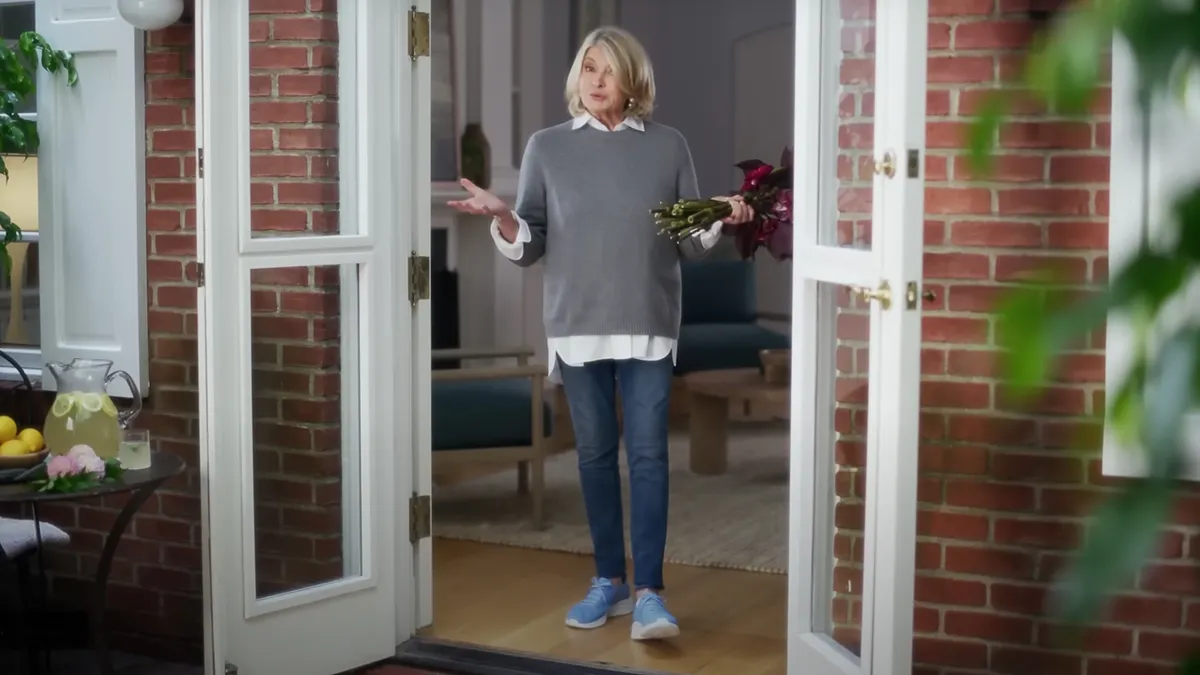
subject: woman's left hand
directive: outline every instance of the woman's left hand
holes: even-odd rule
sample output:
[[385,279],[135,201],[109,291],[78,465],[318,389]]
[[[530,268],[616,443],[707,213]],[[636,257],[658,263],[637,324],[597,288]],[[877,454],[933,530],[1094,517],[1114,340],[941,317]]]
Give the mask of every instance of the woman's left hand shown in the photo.
[[716,200],[729,202],[732,208],[732,212],[730,216],[722,219],[721,222],[727,225],[736,226],[750,222],[754,218],[755,214],[754,210],[750,205],[746,203],[743,197],[738,195],[727,197],[715,197]]

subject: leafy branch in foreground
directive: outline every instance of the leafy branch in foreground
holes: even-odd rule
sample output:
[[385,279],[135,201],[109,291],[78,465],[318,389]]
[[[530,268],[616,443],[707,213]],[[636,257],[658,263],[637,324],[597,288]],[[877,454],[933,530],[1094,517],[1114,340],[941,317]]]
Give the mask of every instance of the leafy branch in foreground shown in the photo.
[[[1019,393],[1028,399],[1049,379],[1058,356],[1080,338],[1102,328],[1111,315],[1125,316],[1134,327],[1135,347],[1130,368],[1116,392],[1108,391],[1108,422],[1126,445],[1142,448],[1146,479],[1126,482],[1094,514],[1085,544],[1060,580],[1055,598],[1055,612],[1078,627],[1097,618],[1110,593],[1129,584],[1154,549],[1173,502],[1175,482],[1185,468],[1182,432],[1186,415],[1194,409],[1200,390],[1200,322],[1194,311],[1178,321],[1166,322],[1165,310],[1177,301],[1200,271],[1200,183],[1175,199],[1160,230],[1166,236],[1145,242],[1135,256],[1116,272],[1107,288],[1081,298],[1063,299],[1078,292],[1046,278],[1014,290],[1000,306],[1000,339],[1005,349],[1005,371]],[[967,139],[976,175],[986,176],[992,165],[994,144],[1009,107],[1016,96],[1031,94],[1057,115],[1078,116],[1087,114],[1096,96],[1116,36],[1123,38],[1136,64],[1138,105],[1145,116],[1153,102],[1175,94],[1200,62],[1200,3],[1182,3],[1169,0],[1091,0],[1066,13],[1038,43],[1027,62],[1024,83],[1028,91],[1000,90],[983,105]],[[1200,673],[1200,658],[1180,663],[1181,673]]]

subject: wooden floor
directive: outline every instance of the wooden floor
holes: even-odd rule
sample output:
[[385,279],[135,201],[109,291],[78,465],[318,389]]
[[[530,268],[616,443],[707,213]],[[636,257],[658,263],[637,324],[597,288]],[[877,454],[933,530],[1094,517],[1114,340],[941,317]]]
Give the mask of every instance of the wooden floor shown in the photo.
[[697,675],[784,675],[786,668],[786,576],[782,576],[668,564],[666,575],[668,607],[681,623],[682,635],[674,640],[656,643],[636,643],[629,639],[631,617],[616,618],[600,629],[586,631],[567,628],[564,624],[565,611],[585,594],[593,569],[591,557],[438,539],[434,544],[434,625],[421,635],[507,650],[528,652],[574,661],[607,663],[642,670]]

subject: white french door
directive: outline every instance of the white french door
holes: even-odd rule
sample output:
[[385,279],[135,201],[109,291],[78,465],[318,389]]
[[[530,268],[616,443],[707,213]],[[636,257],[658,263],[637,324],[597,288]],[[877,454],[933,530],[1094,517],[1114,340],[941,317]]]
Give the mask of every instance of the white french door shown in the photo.
[[918,437],[927,3],[908,0],[797,0],[796,7],[795,106],[795,251],[793,269],[793,344],[788,673],[810,675],[907,675],[911,672]]
[[390,657],[410,618],[397,617],[398,575],[412,576],[412,558],[398,555],[407,524],[396,516],[407,503],[400,481],[412,471],[396,461],[409,456],[412,326],[404,268],[415,227],[410,212],[398,206],[414,202],[408,91],[414,69],[407,54],[407,7],[388,0],[286,1],[231,0],[197,6],[198,244],[202,499],[204,521],[209,673],[249,675],[330,675]]

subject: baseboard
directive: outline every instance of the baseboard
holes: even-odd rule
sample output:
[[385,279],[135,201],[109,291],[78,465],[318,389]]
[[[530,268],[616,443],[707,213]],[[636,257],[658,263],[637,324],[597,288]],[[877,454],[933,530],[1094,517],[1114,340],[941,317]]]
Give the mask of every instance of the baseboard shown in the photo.
[[655,675],[647,671],[640,671],[610,664],[574,662],[528,654],[486,648],[474,645],[417,637],[398,647],[394,662],[405,666],[428,669],[449,675]]

